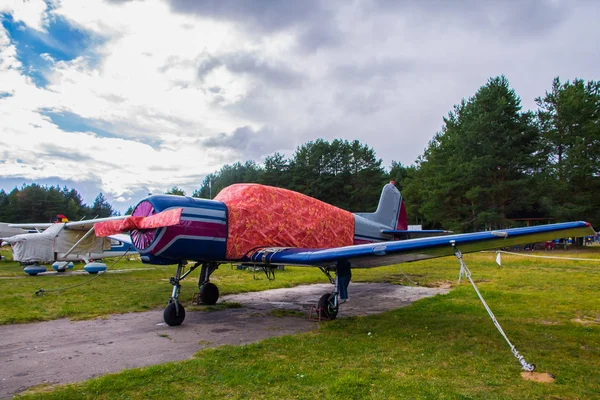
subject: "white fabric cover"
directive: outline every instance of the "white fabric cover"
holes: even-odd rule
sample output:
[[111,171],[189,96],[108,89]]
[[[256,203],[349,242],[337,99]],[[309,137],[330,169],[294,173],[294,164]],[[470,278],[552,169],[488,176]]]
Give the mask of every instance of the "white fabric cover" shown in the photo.
[[30,233],[17,235],[3,239],[12,246],[13,260],[25,263],[32,262],[50,262],[54,261],[54,253],[53,246],[55,238],[64,229],[64,224],[55,224],[50,227],[41,233]]

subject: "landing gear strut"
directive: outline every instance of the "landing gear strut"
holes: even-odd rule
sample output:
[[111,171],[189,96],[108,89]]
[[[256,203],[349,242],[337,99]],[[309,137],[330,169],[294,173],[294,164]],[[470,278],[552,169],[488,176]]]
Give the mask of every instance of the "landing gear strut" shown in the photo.
[[336,318],[339,310],[339,305],[347,300],[348,296],[348,291],[347,291],[351,278],[351,270],[350,263],[346,261],[339,261],[334,269],[335,273],[335,278],[330,274],[331,269],[320,267],[320,269],[328,278],[334,286],[334,292],[324,294],[319,300],[317,307],[320,318],[325,319],[332,320]]
[[163,318],[165,323],[170,326],[176,326],[181,325],[185,318],[185,310],[183,306],[179,301],[179,296],[181,287],[180,282],[182,280],[186,277],[200,265],[200,262],[193,265],[187,272],[183,273],[185,262],[181,261],[178,265],[176,271],[175,276],[170,278],[169,282],[173,285],[172,295],[168,302],[168,304],[163,313]]

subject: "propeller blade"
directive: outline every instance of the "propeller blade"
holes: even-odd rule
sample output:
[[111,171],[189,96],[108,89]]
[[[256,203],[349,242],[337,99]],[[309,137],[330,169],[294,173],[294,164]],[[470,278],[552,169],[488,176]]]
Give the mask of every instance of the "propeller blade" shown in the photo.
[[180,223],[182,208],[177,208],[158,213],[147,217],[141,216],[130,216],[123,220],[107,221],[94,224],[96,237],[104,237],[134,230],[143,230],[154,229],[162,227],[174,226]]

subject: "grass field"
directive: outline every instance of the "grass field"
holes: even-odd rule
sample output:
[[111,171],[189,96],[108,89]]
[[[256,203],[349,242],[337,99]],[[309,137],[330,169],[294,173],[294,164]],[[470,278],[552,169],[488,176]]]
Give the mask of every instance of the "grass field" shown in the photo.
[[[346,318],[319,325],[319,329],[312,333],[270,339],[248,346],[226,346],[201,351],[191,360],[125,371],[73,385],[54,388],[39,388],[26,394],[26,398],[145,398],[307,398],[432,398],[556,398],[583,399],[600,398],[600,271],[600,247],[580,251],[539,252],[534,254],[598,259],[598,261],[572,261],[503,256],[503,267],[496,267],[493,253],[466,254],[465,259],[479,288],[512,342],[528,361],[536,364],[539,372],[549,372],[557,376],[554,383],[544,384],[522,380],[519,364],[492,323],[468,281],[457,286],[459,263],[452,257],[355,272],[353,281],[385,281],[407,283],[404,273],[423,286],[453,282],[451,294],[422,300],[408,307],[369,317]],[[88,285],[62,293],[37,297],[32,293],[40,287],[49,288],[79,283],[89,276],[18,278],[21,268],[5,261],[0,268],[0,282],[1,320],[4,324],[62,317],[85,318],[108,313],[136,311],[163,306],[171,291],[167,281],[174,269],[165,267],[122,274],[105,274]],[[309,268],[286,268],[273,283],[257,273],[261,280],[253,280],[253,274],[223,266],[213,275],[223,294],[324,281],[319,272]],[[184,302],[191,299],[195,284],[193,279],[184,286]],[[139,263],[129,262],[117,268],[143,268]]]

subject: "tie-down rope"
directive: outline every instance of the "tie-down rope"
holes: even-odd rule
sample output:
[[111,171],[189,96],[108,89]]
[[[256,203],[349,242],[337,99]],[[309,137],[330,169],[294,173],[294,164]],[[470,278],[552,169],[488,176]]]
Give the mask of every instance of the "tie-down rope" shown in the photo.
[[458,248],[453,243],[454,251],[456,257],[459,261],[461,265],[458,282],[459,284],[463,275],[468,278],[485,308],[490,316],[494,324],[500,333],[504,338],[510,347],[511,351],[520,363],[524,371],[533,372],[536,368],[535,364],[531,364],[527,363],[523,356],[519,354],[514,345],[510,341],[497,320],[495,316],[485,301],[471,277],[471,272],[464,262],[462,254]]
[[553,259],[571,260],[576,261],[591,261],[600,262],[600,259],[581,258],[565,257],[542,256],[541,255],[525,254],[519,253],[506,251],[502,250],[497,250],[496,253],[501,253],[519,256],[538,258]]

